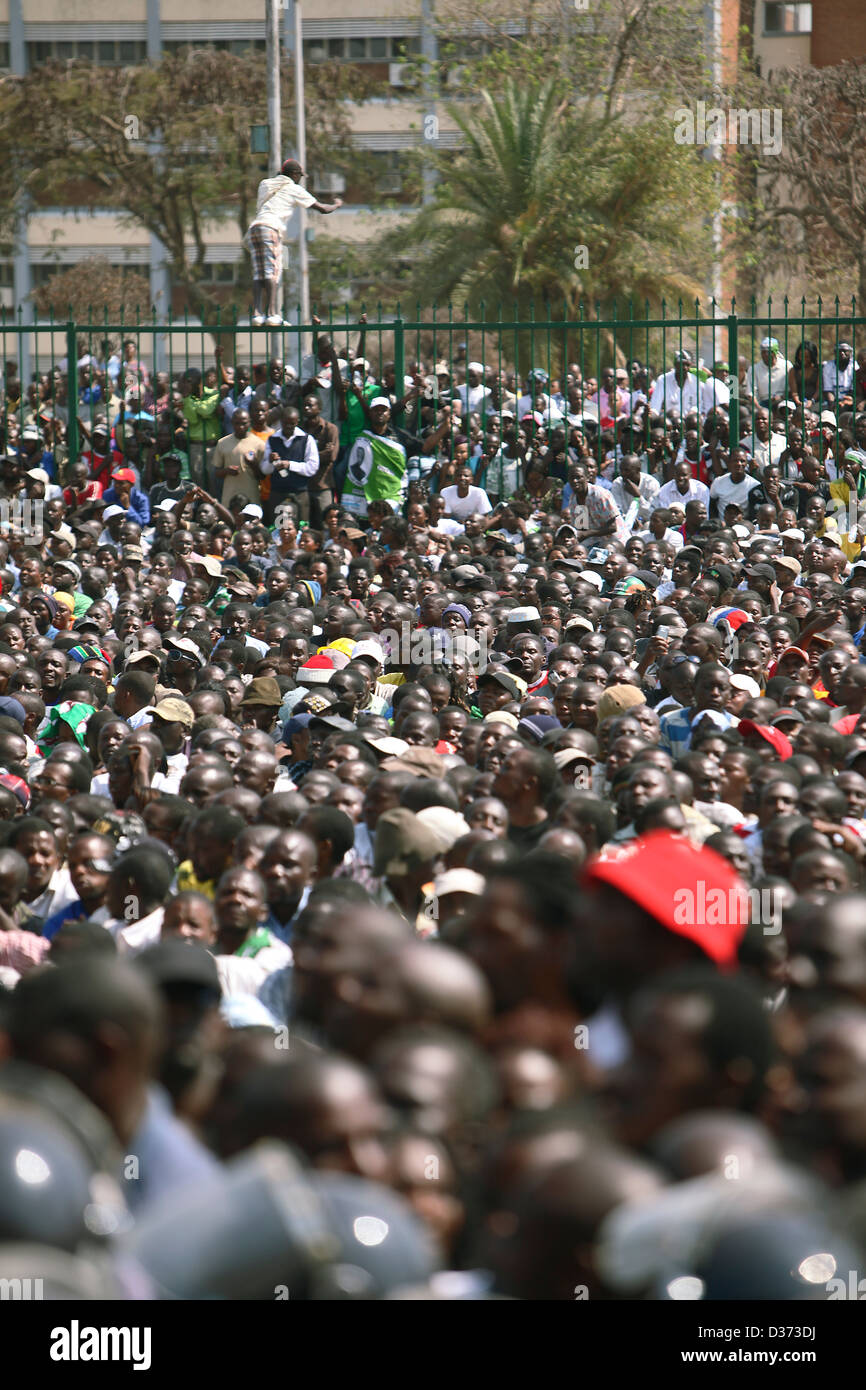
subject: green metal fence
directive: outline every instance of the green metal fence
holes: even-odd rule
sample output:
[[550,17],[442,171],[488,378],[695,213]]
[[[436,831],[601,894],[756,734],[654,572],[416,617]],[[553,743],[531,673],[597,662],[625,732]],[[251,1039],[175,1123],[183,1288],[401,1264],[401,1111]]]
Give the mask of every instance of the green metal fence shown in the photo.
[[[3,363],[3,446],[28,403],[48,435],[65,425],[67,461],[74,461],[97,420],[120,413],[104,368],[110,354],[145,364],[151,377],[163,371],[173,387],[189,367],[214,374],[218,387],[236,366],[262,367],[277,358],[294,368],[302,382],[311,370],[318,339],[327,334],[342,357],[347,352],[368,359],[370,376],[381,382],[392,372],[396,397],[419,372],[421,397],[409,419],[419,425],[465,382],[468,363],[482,363],[490,396],[482,396],[481,414],[501,414],[506,396],[525,397],[528,380],[533,380],[532,394],[569,400],[569,378],[581,377],[588,398],[607,368],[616,368],[635,407],[644,367],[658,374],[671,370],[676,352],[689,351],[696,374],[709,381],[715,363],[726,363],[730,393],[730,439],[740,438],[742,404],[741,363],[758,364],[762,339],[776,338],[782,358],[793,363],[802,344],[811,344],[819,373],[841,339],[853,346],[855,369],[862,344],[866,380],[866,317],[857,314],[856,302],[792,306],[786,298],[780,303],[718,306],[715,302],[645,308],[641,317],[630,303],[625,314],[581,306],[576,314],[556,313],[548,305],[538,314],[481,305],[476,313],[417,306],[413,314],[377,306],[366,315],[330,309],[311,324],[297,323],[275,331],[254,329],[249,322],[216,314],[207,325],[187,318],[167,323],[140,317],[114,323],[94,312],[82,320],[30,320],[23,310],[0,319],[0,357]],[[541,400],[542,423],[549,436],[558,425],[555,411]],[[21,384],[23,407],[15,407],[14,376]],[[158,401],[153,415],[171,407],[171,396]],[[797,398],[796,383],[786,385],[785,396]],[[755,400],[746,405],[754,428]],[[601,454],[601,429],[595,446]]]

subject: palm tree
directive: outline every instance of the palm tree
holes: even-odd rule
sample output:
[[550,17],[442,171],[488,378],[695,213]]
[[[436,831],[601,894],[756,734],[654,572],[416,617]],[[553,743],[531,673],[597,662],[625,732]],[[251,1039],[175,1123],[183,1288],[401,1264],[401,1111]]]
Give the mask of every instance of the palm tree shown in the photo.
[[436,199],[387,235],[387,255],[412,253],[415,268],[413,289],[423,305],[453,301],[476,313],[482,304],[527,318],[532,305],[550,304],[556,317],[576,318],[582,302],[591,318],[595,303],[658,302],[665,296],[692,300],[701,294],[702,229],[689,227],[689,206],[706,206],[706,175],[690,151],[684,152],[657,118],[605,117],[603,111],[562,98],[554,79],[540,84],[507,82],[499,98],[484,90],[477,105],[448,108],[462,136],[462,148],[438,155]]

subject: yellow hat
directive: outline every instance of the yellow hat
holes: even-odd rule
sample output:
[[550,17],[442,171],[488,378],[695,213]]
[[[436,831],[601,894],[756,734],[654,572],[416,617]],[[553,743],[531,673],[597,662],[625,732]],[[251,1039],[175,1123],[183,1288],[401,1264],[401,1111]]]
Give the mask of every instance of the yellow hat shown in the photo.
[[65,606],[72,612],[74,612],[75,606],[75,601],[73,595],[62,591],[55,591],[53,596],[56,601],[61,603]]

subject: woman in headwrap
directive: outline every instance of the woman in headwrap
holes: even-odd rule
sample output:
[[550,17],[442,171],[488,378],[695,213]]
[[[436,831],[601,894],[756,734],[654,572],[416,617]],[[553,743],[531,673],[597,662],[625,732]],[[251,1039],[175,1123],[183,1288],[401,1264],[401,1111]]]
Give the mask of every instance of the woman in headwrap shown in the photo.
[[27,608],[33,617],[38,634],[53,640],[63,628],[67,611],[51,596],[45,593],[40,592],[33,595],[27,602]]
[[37,742],[40,753],[46,757],[60,744],[76,742],[81,748],[86,750],[86,736],[87,722],[95,712],[95,707],[88,704],[63,701],[48,710],[48,723]]

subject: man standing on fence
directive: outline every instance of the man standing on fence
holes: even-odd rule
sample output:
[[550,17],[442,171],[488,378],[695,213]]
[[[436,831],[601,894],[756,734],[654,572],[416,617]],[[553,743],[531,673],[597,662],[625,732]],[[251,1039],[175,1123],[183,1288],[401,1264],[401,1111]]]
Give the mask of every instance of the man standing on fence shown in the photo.
[[343,205],[339,198],[332,204],[322,204],[300,183],[305,174],[299,162],[290,159],[283,162],[279,176],[261,181],[257,195],[257,212],[248,230],[246,239],[252,262],[254,300],[253,327],[279,327],[284,324],[279,309],[279,289],[282,273],[282,246],[288,239],[288,226],[296,208],[302,206],[324,214],[331,214]]

